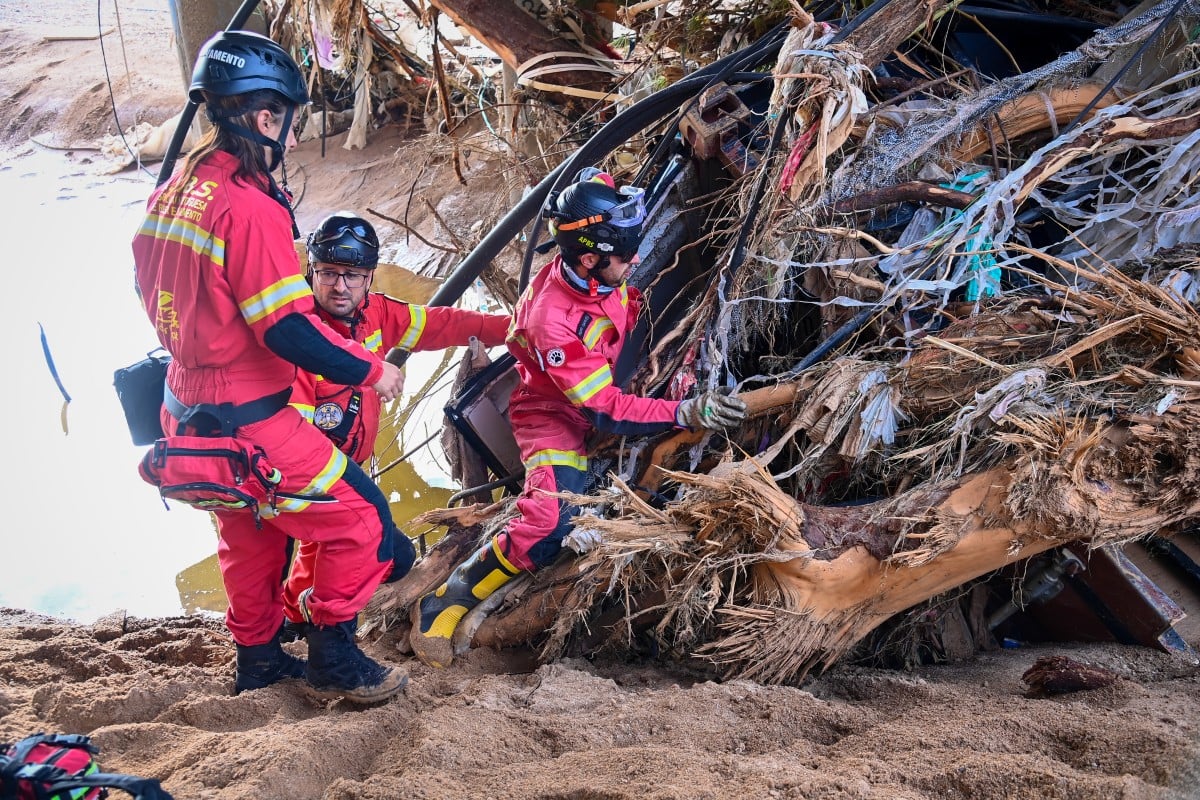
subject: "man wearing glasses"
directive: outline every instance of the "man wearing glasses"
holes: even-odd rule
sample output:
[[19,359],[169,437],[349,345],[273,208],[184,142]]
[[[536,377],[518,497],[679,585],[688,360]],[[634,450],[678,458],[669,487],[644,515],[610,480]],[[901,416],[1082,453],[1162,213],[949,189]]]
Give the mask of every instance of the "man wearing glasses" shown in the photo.
[[640,293],[624,282],[638,259],[645,213],[642,188],[616,186],[610,175],[589,167],[548,204],[549,230],[560,253],[537,274],[517,304],[508,341],[521,381],[510,402],[510,418],[525,468],[525,484],[517,505],[519,515],[500,533],[454,570],[447,581],[413,605],[410,641],[417,656],[429,666],[446,667],[453,661],[452,634],[465,614],[522,571],[534,571],[555,561],[577,509],[555,496],[557,492],[585,493],[589,485],[585,437],[594,429],[621,435],[650,434],[673,428],[724,429],[738,424],[747,416],[745,402],[718,389],[684,401],[647,398],[624,393],[614,382],[612,369],[640,313]]
[[[318,316],[338,333],[382,357],[394,346],[413,352],[468,345],[471,338],[478,338],[485,347],[502,345],[511,319],[505,314],[486,314],[462,309],[411,304],[369,290],[378,262],[379,242],[372,224],[350,211],[340,211],[326,217],[307,238],[308,276],[316,302]],[[290,402],[352,460],[362,465],[371,455],[379,429],[382,407],[380,396],[371,389],[341,384],[299,369]],[[317,545],[305,542],[299,548],[285,595],[285,614],[292,625],[308,621],[304,586],[310,586]],[[407,573],[416,555],[411,541],[401,531],[393,544],[394,564],[387,581],[395,581]]]

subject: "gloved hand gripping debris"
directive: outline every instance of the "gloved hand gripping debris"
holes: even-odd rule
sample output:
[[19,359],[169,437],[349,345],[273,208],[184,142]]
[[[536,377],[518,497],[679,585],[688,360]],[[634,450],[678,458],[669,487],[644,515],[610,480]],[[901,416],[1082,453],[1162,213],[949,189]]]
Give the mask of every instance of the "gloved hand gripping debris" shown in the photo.
[[747,405],[733,391],[732,387],[722,387],[681,402],[676,414],[676,420],[679,425],[693,429],[721,430],[733,427],[745,420],[747,416]]

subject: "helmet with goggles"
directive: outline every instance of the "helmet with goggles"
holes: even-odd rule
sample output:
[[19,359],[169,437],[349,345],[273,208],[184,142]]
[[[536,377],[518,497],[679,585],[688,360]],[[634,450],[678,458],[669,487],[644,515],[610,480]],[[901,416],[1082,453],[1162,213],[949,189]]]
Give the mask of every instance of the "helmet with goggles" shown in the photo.
[[378,261],[379,241],[373,226],[366,220],[349,211],[340,211],[325,217],[307,239],[306,246],[310,264],[317,262],[370,269],[376,268]]
[[644,189],[626,186],[616,189],[612,177],[594,168],[586,168],[578,174],[575,181],[554,198],[546,212],[549,219],[549,230],[564,256],[570,262],[583,253],[594,253],[602,256],[614,255],[626,261],[632,259],[641,243],[643,223],[645,219]]

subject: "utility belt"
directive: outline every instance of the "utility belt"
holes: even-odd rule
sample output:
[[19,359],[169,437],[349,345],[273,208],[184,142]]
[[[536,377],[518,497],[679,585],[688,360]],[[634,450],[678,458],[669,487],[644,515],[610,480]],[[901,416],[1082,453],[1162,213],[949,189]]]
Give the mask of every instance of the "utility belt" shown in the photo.
[[293,390],[290,386],[274,394],[241,404],[225,403],[215,404],[203,403],[186,407],[165,383],[163,389],[163,401],[168,412],[178,420],[176,435],[184,435],[187,428],[193,428],[195,436],[233,436],[240,427],[267,419],[285,408]]
[[264,517],[274,517],[278,512],[277,504],[280,499],[293,499],[308,502],[331,501],[329,496],[303,496],[278,491],[284,476],[270,462],[262,446],[235,436],[238,428],[269,418],[286,407],[292,388],[246,403],[199,404],[186,406],[164,385],[163,401],[167,409],[178,421],[175,434],[157,439],[139,464],[139,473],[144,480],[157,488],[163,500],[172,499],[207,511],[249,509],[259,526]]

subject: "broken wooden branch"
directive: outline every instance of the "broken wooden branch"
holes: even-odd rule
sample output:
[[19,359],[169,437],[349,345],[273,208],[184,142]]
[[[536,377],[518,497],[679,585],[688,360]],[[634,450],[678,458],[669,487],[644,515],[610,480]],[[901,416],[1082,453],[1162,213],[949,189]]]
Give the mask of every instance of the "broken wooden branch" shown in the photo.
[[851,213],[875,208],[884,205],[906,202],[918,202],[960,209],[966,208],[974,199],[974,195],[966,192],[950,189],[925,181],[909,181],[900,184],[867,191],[835,203],[834,211],[840,213]]

